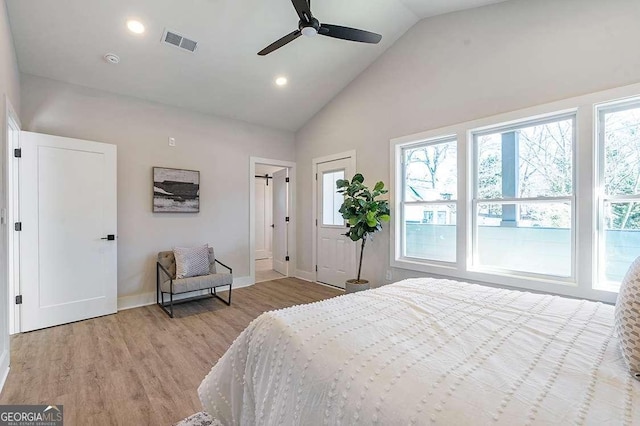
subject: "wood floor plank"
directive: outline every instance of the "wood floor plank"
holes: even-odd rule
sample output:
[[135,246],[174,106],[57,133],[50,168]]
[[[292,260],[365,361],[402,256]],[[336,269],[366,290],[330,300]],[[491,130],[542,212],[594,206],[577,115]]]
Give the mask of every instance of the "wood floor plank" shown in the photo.
[[0,398],[0,404],[64,404],[65,425],[170,425],[201,409],[196,390],[203,378],[241,332],[263,312],[321,300],[343,294],[339,290],[290,278],[263,282],[247,288],[233,290],[232,306],[227,306],[216,299],[206,299],[175,306],[175,318],[171,319],[156,305],[123,311],[112,315],[13,336],[11,340],[11,370]]

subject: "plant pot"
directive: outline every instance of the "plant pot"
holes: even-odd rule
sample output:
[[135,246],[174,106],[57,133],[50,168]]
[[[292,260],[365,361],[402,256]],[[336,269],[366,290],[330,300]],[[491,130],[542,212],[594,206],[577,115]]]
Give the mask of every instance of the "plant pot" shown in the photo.
[[347,280],[345,284],[345,290],[347,294],[349,293],[353,293],[370,289],[370,285],[368,280],[362,280],[350,279],[352,280]]

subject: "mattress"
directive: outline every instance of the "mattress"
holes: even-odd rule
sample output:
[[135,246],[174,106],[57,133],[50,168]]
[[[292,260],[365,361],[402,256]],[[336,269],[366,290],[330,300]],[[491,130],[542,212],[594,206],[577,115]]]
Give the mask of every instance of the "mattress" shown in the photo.
[[205,411],[224,425],[412,425],[544,425],[555,424],[640,425],[640,381],[631,377],[626,368],[613,331],[613,305],[482,286],[442,279],[422,278],[403,281],[373,290],[266,313],[256,319],[244,330],[203,381],[198,390]]

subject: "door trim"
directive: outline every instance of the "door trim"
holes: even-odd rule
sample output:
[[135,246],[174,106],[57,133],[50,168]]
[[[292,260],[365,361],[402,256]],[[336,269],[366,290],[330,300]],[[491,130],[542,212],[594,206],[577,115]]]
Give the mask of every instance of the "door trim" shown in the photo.
[[[320,164],[343,159],[350,159],[352,169],[357,173],[357,168],[356,149],[344,152],[316,158],[312,159],[312,243],[312,258],[311,273],[314,282],[317,282],[317,236],[318,232],[317,223],[318,216],[317,211],[318,206],[317,205],[317,173],[318,165]],[[357,249],[356,251],[356,262],[357,260]],[[351,175],[348,179],[352,179]]]
[[255,170],[257,164],[272,166],[277,166],[289,169],[289,207],[290,205],[289,218],[290,216],[288,239],[288,249],[290,258],[288,272],[290,276],[294,275],[296,268],[296,187],[297,182],[296,175],[296,163],[292,161],[277,160],[250,156],[249,179],[249,249],[250,271],[250,285],[255,284],[255,190]]
[[[19,221],[19,198],[18,183],[15,178],[16,174],[16,162],[18,161],[12,154],[13,150],[20,147],[19,136],[22,126],[18,116],[13,107],[8,96],[5,95],[5,119],[4,138],[6,142],[6,161],[5,166],[6,214],[7,240],[7,277],[8,290],[9,334],[15,334],[21,332],[20,313],[20,307],[14,304],[15,295],[20,294],[19,268],[14,267],[19,263],[19,235],[14,232],[11,224],[15,222]],[[10,128],[18,133],[18,144],[14,147],[9,139],[9,134]]]

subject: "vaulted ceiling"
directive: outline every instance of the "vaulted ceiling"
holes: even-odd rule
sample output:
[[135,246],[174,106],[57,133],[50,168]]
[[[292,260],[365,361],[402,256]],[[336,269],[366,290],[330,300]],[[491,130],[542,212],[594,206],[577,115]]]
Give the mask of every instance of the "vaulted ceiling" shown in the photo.
[[[7,0],[10,22],[21,72],[158,102],[192,110],[288,130],[297,130],[421,18],[502,1],[495,0],[313,0],[312,12],[322,22],[360,28],[383,34],[382,42],[377,45],[368,45],[323,37],[302,38],[265,57],[257,56],[257,52],[280,37],[297,28],[298,17],[289,0]],[[165,29],[172,30],[199,42],[194,54],[160,43]],[[131,34],[124,25],[128,19],[137,19],[145,25],[146,31],[140,35]],[[115,53],[122,60],[116,65],[106,62],[103,57],[107,53]],[[277,87],[273,82],[278,75],[288,78],[287,86]]]

